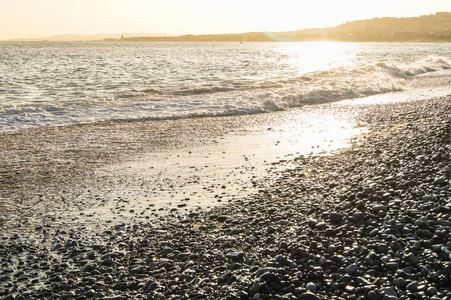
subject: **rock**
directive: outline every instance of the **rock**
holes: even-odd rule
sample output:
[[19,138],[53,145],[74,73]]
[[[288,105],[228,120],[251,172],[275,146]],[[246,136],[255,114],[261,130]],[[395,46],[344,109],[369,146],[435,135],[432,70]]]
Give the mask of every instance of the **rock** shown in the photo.
[[407,261],[414,266],[416,266],[418,263],[418,258],[412,253],[407,254],[404,258]]
[[334,212],[329,215],[330,221],[332,223],[338,223],[343,219],[343,215],[338,213],[337,213]]
[[377,250],[378,252],[383,254],[387,254],[389,250],[389,247],[385,244],[381,244],[377,246]]
[[356,192],[355,199],[363,199],[365,195],[363,192],[358,192],[357,194]]
[[396,296],[388,295],[384,295],[382,298],[382,300],[397,300],[400,299]]
[[369,300],[378,300],[378,293],[377,295],[376,291],[372,290],[368,292],[366,299]]
[[123,290],[127,289],[127,283],[125,282],[120,282],[122,283],[118,283],[113,286],[113,289],[116,290]]
[[111,259],[108,258],[102,261],[101,262],[102,265],[108,266],[112,266],[114,265],[114,261]]
[[414,293],[415,292],[417,292],[418,288],[418,286],[416,282],[414,281],[410,283],[406,286],[406,288],[407,290]]
[[83,272],[90,272],[95,269],[95,266],[91,264],[86,264],[82,271]]
[[357,277],[357,282],[358,282],[360,286],[369,286],[373,284],[368,280],[365,278],[361,277]]
[[431,231],[431,227],[425,222],[420,222],[419,221],[418,228],[423,229],[429,231]]
[[262,286],[262,282],[259,280],[255,280],[257,281],[254,281],[249,289],[249,294],[250,296],[254,296],[261,288]]
[[451,226],[451,222],[447,220],[442,219],[438,219],[437,222],[439,225],[446,226]]
[[361,200],[357,202],[357,209],[362,210],[366,209],[365,208],[365,202]]
[[261,295],[261,294],[257,292],[257,294],[256,292],[252,298],[254,300],[260,299]]
[[376,205],[372,207],[371,211],[376,214],[380,214],[378,213],[382,212],[386,213],[387,211],[387,207],[384,205]]
[[399,264],[398,263],[393,261],[390,261],[386,263],[385,266],[388,270],[392,271],[396,270],[399,266]]
[[406,282],[404,278],[400,277],[402,278],[396,278],[398,279],[394,280],[394,285],[400,289],[403,290],[405,290],[406,286]]
[[390,244],[390,248],[394,251],[396,252],[402,249],[402,247],[398,242],[394,241],[393,240]]
[[256,276],[259,277],[264,274],[267,273],[271,273],[276,272],[276,269],[274,268],[260,268],[256,270]]
[[426,293],[429,296],[433,296],[437,295],[438,291],[437,288],[436,288],[432,286],[431,286],[427,288]]
[[267,231],[268,234],[275,233],[276,231],[276,229],[274,227],[270,226],[269,226],[266,231]]
[[[55,214],[56,227],[46,215],[39,215],[26,226],[26,218],[12,218],[12,226],[1,233],[2,268],[0,272],[0,296],[12,299],[100,299],[169,299],[173,298],[256,299],[350,299],[358,300],[423,299],[447,299],[451,295],[449,291],[451,270],[450,255],[451,203],[449,199],[449,180],[451,173],[449,146],[451,135],[451,97],[446,101],[433,107],[421,106],[423,102],[390,106],[383,114],[372,114],[373,107],[365,107],[365,117],[379,121],[367,123],[371,130],[392,128],[401,115],[407,123],[386,135],[369,135],[350,149],[328,156],[304,156],[294,160],[299,167],[281,172],[274,182],[268,183],[246,201],[234,199],[224,205],[203,210],[194,208],[179,209],[177,214],[168,212],[173,205],[162,211],[168,214],[160,218],[150,219],[151,214],[144,214],[141,222],[137,214],[122,223],[126,215],[113,218],[105,231],[94,226],[88,230],[76,219],[66,221]],[[113,213],[138,211],[131,194],[129,198],[111,199],[118,207]],[[85,201],[83,192],[75,203]],[[35,231],[36,220],[44,225]],[[94,203],[98,196],[88,191]],[[58,196],[54,202],[61,204]],[[30,205],[24,200],[23,207]]]
[[279,223],[280,224],[284,226],[288,225],[290,222],[287,220],[280,220]]
[[315,229],[322,230],[328,225],[324,222],[320,222],[316,224],[315,225]]
[[310,283],[307,283],[305,288],[307,289],[305,290],[312,292],[312,293],[316,293],[317,288],[315,284],[312,282],[308,282]]
[[224,222],[229,218],[227,216],[221,215],[219,217],[218,215],[216,219],[220,222]]
[[302,293],[299,297],[299,299],[304,300],[318,300],[322,299],[315,294],[309,291],[308,292]]
[[397,295],[396,291],[392,288],[391,287],[389,288],[383,288],[379,289],[379,294],[384,295],[393,296],[397,297]]
[[357,212],[353,214],[352,217],[354,217],[356,220],[361,221],[365,220],[365,215],[361,212]]
[[244,253],[242,252],[236,252],[230,251],[232,252],[227,252],[225,255],[226,258],[236,261],[239,261],[243,259],[244,257]]
[[346,270],[348,274],[352,275],[357,271],[358,267],[356,264],[351,264]]

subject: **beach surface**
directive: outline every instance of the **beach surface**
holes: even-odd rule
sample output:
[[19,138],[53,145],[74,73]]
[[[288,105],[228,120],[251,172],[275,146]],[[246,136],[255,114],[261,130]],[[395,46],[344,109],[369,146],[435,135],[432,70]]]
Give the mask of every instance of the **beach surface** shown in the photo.
[[445,299],[450,296],[451,244],[448,237],[451,229],[449,178],[451,171],[450,155],[451,97],[417,99],[412,95],[395,102],[396,96],[381,97],[372,102],[348,101],[302,108],[273,114],[160,121],[97,124],[35,129],[2,136],[1,226],[3,230],[0,247],[2,262],[0,293],[6,299],[51,298],[72,299],[360,299]]
[[159,218],[179,218],[185,214],[219,205],[245,197],[268,185],[278,177],[281,170],[296,167],[292,160],[299,155],[318,154],[324,155],[349,146],[353,139],[358,139],[369,130],[366,120],[361,117],[370,107],[393,103],[402,103],[440,97],[449,93],[450,77],[424,77],[411,80],[410,85],[416,88],[408,92],[398,92],[326,104],[308,106],[274,113],[224,117],[193,118],[161,121],[100,122],[76,125],[35,128],[0,135],[0,151],[3,163],[0,167],[0,226],[7,229],[26,230],[49,223],[58,226],[84,225],[91,228],[124,222],[137,221]]
[[329,152],[348,145],[351,138],[365,131],[345,105],[323,105],[271,114],[140,122],[106,123],[33,129],[0,136],[4,164],[1,168],[2,176],[2,208],[1,223],[4,228],[24,230],[50,222],[62,226],[84,225],[96,227],[111,223],[136,221],[159,217],[163,218],[174,217],[242,198],[256,191],[259,185],[270,182],[269,177],[278,177],[277,171],[292,166],[292,157],[301,154]]

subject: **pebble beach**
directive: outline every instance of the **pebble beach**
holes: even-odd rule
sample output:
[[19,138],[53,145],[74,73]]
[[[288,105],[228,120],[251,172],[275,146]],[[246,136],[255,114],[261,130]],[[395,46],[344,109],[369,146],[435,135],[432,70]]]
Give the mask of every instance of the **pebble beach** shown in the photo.
[[[207,209],[193,209],[177,214],[125,221],[93,228],[73,223],[62,224],[57,214],[65,210],[64,200],[46,199],[49,194],[56,195],[52,189],[67,189],[66,198],[76,193],[77,183],[87,186],[96,161],[111,162],[119,160],[117,153],[128,154],[143,151],[142,147],[117,143],[117,151],[111,148],[102,152],[102,139],[95,144],[98,150],[85,149],[83,167],[66,161],[65,173],[39,177],[43,169],[35,166],[29,170],[35,177],[54,181],[28,188],[40,190],[41,205],[55,218],[44,218],[38,223],[25,220],[34,213],[23,208],[33,208],[31,197],[3,177],[2,187],[9,186],[2,195],[2,214],[0,294],[3,299],[371,299],[450,299],[451,251],[451,200],[450,196],[451,100],[450,96],[434,99],[381,104],[351,105],[341,107],[368,131],[350,141],[351,146],[335,151],[294,156],[288,159],[292,167],[278,172],[271,180],[254,182],[256,192]],[[206,139],[208,133],[218,137],[218,131],[202,130],[210,127],[208,123],[192,130]],[[138,136],[152,136],[138,129],[140,125],[132,124],[134,131],[126,131],[131,141]],[[85,135],[90,126],[73,129],[73,142]],[[21,193],[21,206],[11,200],[14,188]],[[174,147],[167,139],[159,139],[160,146]],[[19,135],[14,139],[17,146],[28,139]],[[108,124],[108,131],[114,130],[118,125]],[[103,136],[97,131],[87,137]],[[198,145],[199,139],[188,139]],[[184,122],[173,123],[174,128]],[[4,170],[3,174],[15,175]],[[223,122],[234,122],[233,118]]]

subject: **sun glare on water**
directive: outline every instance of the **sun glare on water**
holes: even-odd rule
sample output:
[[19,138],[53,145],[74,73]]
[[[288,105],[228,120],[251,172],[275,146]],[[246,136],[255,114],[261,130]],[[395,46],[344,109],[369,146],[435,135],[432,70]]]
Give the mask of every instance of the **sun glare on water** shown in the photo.
[[329,42],[312,42],[310,43],[293,43],[281,44],[281,51],[290,57],[290,64],[297,67],[300,74],[304,74],[319,71],[327,71],[333,68],[344,67],[351,64],[351,59],[355,54],[355,52],[349,50],[355,45],[349,43]]
[[[351,138],[366,131],[366,129],[360,126],[345,115],[341,116],[330,112],[317,111],[303,108],[303,114],[299,114],[294,111],[286,116],[284,123],[278,129],[281,134],[281,138],[287,145],[280,144],[279,148],[287,147],[288,148],[292,147],[289,142],[294,142],[300,147],[307,147],[312,152],[317,153],[330,154],[330,152],[345,147],[349,144]],[[301,152],[306,152],[306,149]]]

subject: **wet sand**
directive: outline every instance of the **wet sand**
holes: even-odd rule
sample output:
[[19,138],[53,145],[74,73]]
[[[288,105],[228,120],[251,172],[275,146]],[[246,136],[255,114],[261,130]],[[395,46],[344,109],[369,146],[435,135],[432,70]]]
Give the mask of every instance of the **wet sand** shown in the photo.
[[0,151],[2,158],[0,169],[0,226],[5,229],[26,230],[48,223],[64,226],[83,225],[98,228],[118,223],[159,218],[174,219],[186,214],[241,199],[270,184],[279,176],[281,170],[293,168],[293,158],[301,155],[325,153],[349,146],[351,139],[360,138],[368,129],[368,121],[362,118],[369,109],[383,105],[409,102],[445,94],[449,91],[450,77],[432,77],[412,79],[410,84],[418,89],[411,92],[395,93],[321,105],[307,106],[277,113],[227,117],[135,122],[122,123],[114,122],[31,129],[15,133],[0,134]]
[[280,161],[288,161],[292,155],[330,151],[345,146],[350,136],[357,134],[362,130],[346,107],[337,108],[333,105],[323,105],[267,115],[259,115],[160,121],[91,124],[49,128],[32,129],[17,133],[0,135],[0,149],[4,163],[0,168],[1,177],[0,186],[1,227],[6,228],[24,230],[49,222],[55,222],[61,226],[70,226],[74,224],[96,224],[108,222],[120,222],[135,218],[167,217],[207,208],[240,198],[256,191],[257,183],[269,176],[278,176],[269,169],[284,168],[283,164],[273,165]]

